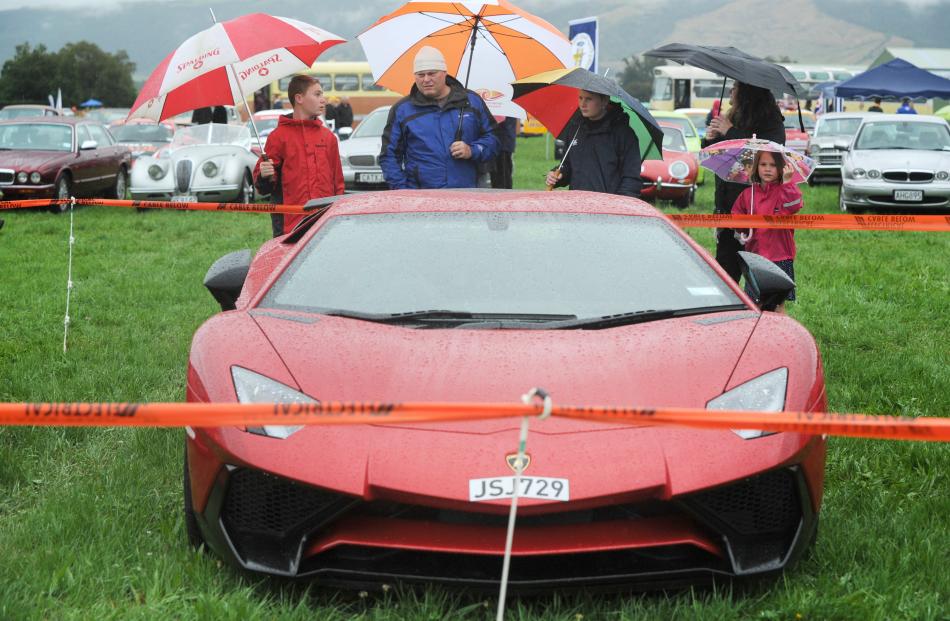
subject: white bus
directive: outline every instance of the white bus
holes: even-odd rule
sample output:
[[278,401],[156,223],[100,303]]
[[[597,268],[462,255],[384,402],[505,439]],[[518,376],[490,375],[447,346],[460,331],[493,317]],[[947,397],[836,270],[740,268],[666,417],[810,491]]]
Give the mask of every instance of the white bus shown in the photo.
[[654,68],[653,89],[650,101],[650,108],[658,110],[673,110],[683,108],[697,108],[710,109],[715,101],[722,97],[727,104],[732,81],[727,79],[723,89],[724,79],[711,72],[694,67],[677,65],[665,65]]

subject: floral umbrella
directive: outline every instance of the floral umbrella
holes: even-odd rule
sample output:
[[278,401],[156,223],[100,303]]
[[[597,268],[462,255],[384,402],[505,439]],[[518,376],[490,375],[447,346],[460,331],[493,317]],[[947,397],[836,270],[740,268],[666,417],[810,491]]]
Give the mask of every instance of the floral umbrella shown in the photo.
[[815,164],[813,160],[802,153],[774,142],[754,137],[750,139],[737,139],[718,142],[703,149],[700,153],[700,165],[710,170],[723,180],[738,183],[751,184],[750,175],[753,159],[757,151],[766,151],[780,153],[788,164],[794,169],[794,174],[790,182],[795,183],[804,183],[811,173]]

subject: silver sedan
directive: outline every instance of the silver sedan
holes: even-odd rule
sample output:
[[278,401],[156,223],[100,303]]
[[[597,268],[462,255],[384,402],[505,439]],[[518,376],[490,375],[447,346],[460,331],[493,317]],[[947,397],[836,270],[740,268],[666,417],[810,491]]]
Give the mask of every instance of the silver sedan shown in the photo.
[[344,180],[346,188],[352,190],[373,190],[388,189],[379,164],[379,157],[382,141],[382,136],[388,117],[390,106],[384,106],[375,109],[364,118],[348,138],[340,142],[340,154]]

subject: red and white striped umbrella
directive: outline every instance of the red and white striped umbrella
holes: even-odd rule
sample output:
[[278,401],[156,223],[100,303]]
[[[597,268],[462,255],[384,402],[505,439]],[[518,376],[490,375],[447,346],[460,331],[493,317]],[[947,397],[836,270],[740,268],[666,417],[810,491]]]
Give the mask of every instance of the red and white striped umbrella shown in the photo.
[[128,117],[160,120],[202,107],[240,103],[246,94],[257,90],[279,78],[308,69],[326,49],[346,40],[341,37],[315,26],[294,19],[257,13],[218,23],[190,37],[160,63],[146,81]]

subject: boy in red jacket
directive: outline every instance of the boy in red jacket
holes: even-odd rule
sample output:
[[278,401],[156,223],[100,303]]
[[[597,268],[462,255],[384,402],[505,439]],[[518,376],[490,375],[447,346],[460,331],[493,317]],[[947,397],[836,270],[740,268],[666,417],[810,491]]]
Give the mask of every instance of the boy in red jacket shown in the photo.
[[[303,205],[310,200],[344,193],[344,183],[337,139],[318,117],[325,112],[326,102],[320,82],[311,76],[297,75],[292,78],[288,87],[288,95],[293,107],[293,113],[279,118],[277,128],[268,136],[265,149],[267,158],[258,160],[254,174],[256,187],[263,194],[272,194],[274,202],[298,205]],[[303,214],[273,214],[272,221],[275,236],[287,233],[303,218]]]

